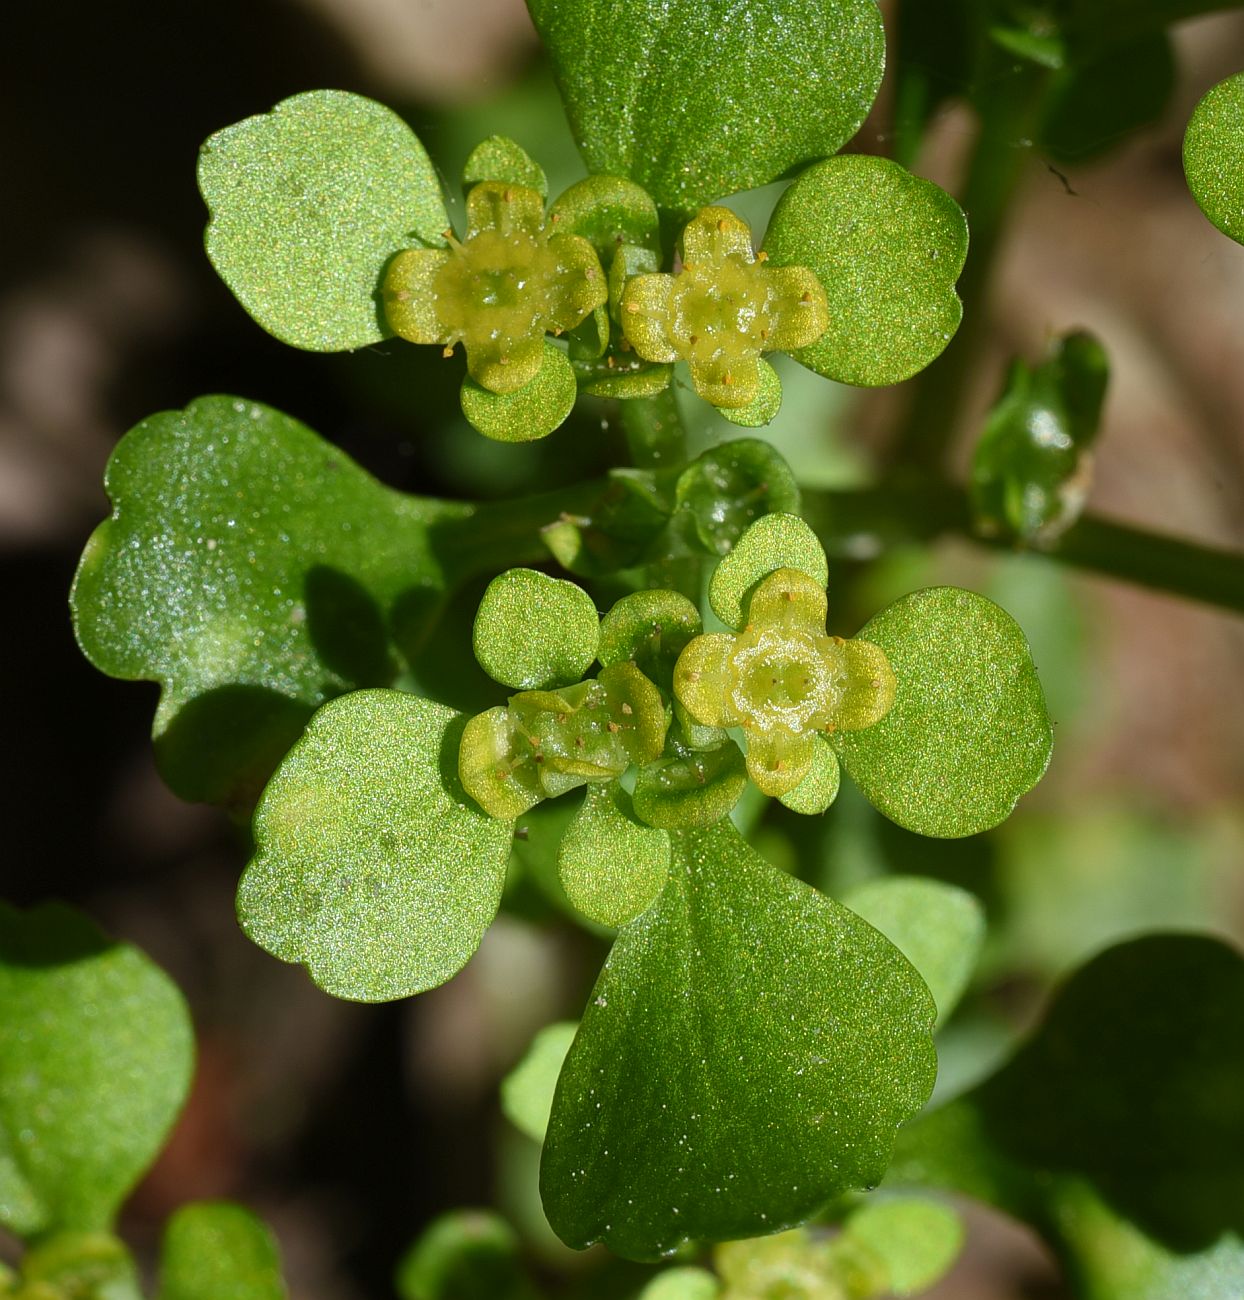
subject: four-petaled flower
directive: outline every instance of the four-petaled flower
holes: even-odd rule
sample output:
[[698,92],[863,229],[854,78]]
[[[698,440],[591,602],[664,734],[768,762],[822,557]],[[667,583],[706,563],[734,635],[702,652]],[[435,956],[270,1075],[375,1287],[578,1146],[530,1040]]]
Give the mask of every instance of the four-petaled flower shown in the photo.
[[695,391],[711,404],[729,409],[749,406],[760,394],[760,353],[800,348],[815,342],[829,325],[826,294],[814,273],[803,266],[767,266],[765,253],[753,254],[749,225],[723,206],[704,208],[685,228],[682,239],[682,267],[677,275],[658,273],[636,275],[628,281],[620,300],[623,335],[641,358],[655,362],[688,361]]
[[537,376],[543,362],[545,333],[561,334],[577,325],[607,299],[607,284],[596,253],[588,240],[545,223],[543,201],[537,191],[520,185],[489,181],[474,186],[467,199],[467,233],[460,243],[447,231],[450,249],[410,249],[398,255],[388,269],[383,290],[385,314],[395,333],[415,343],[442,343],[448,352],[460,341],[465,347],[469,374],[480,386],[500,395],[517,391]]
[[880,720],[893,704],[897,684],[883,650],[869,642],[826,635],[827,594],[814,579],[794,569],[778,569],[759,582],[751,598],[747,624],[740,633],[705,634],[691,641],[679,656],[674,675],[674,692],[694,721],[708,726],[741,727],[747,736],[747,772],[761,792],[778,797],[793,790],[806,776],[813,762],[817,733],[862,729]]

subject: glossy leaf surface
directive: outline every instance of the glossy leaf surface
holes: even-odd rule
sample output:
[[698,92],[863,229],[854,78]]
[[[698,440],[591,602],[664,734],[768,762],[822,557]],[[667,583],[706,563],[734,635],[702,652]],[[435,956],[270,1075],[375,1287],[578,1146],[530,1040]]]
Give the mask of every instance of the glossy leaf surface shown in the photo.
[[772,181],[800,162],[833,154],[855,134],[877,94],[884,63],[884,37],[876,0],[790,0],[779,15],[759,0],[681,0],[677,5],[652,0],[529,0],[529,9],[550,55],[576,139],[591,171],[625,175],[648,189],[660,207],[684,214],[725,195]]
[[799,514],[801,494],[790,466],[770,444],[757,438],[737,438],[708,449],[687,467],[677,481],[675,497],[677,507],[689,513],[701,543],[713,554],[726,555],[755,521],[766,513]]
[[818,341],[793,353],[797,360],[828,378],[865,387],[895,384],[922,370],[943,351],[961,321],[962,306],[954,287],[966,259],[969,232],[964,214],[949,194],[888,160],[859,154],[823,161],[805,171],[780,198],[763,244],[774,264],[798,264],[814,270],[828,297],[830,325]]
[[383,486],[304,425],[270,408],[230,397],[207,397],[180,411],[163,412],[137,425],[115,449],[104,480],[114,511],[88,541],[71,596],[76,635],[87,657],[102,671],[122,679],[156,681],[162,689],[154,726],[158,760],[166,780],[183,797],[250,807],[269,773],[318,705],[348,689],[390,684],[399,669],[392,642],[409,644],[445,590],[453,547],[443,548],[437,531],[471,515],[471,508],[402,495]]
[[208,255],[221,277],[250,314],[266,330],[293,346],[319,351],[349,350],[372,344],[392,333],[381,316],[378,293],[386,262],[405,247],[442,243],[448,222],[436,173],[420,142],[396,113],[364,97],[339,91],[313,91],[284,100],[269,113],[252,117],[217,132],[204,144],[199,163],[199,185],[211,215],[205,238]]
[[465,717],[420,697],[389,691],[361,691],[342,697],[319,711],[271,780],[254,815],[255,854],[238,887],[238,915],[244,929],[254,941],[284,961],[303,963],[317,985],[336,996],[364,1002],[406,997],[443,983],[468,961],[497,910],[511,842],[512,823],[487,816],[463,793],[457,777],[458,748]]
[[1049,761],[1053,736],[1041,689],[1024,634],[1008,614],[986,598],[957,588],[937,587],[906,595],[867,622],[859,635],[884,650],[898,683],[895,704],[881,721],[860,731],[838,733],[831,739],[848,774],[878,809],[899,824],[926,836],[958,837],[986,830],[1008,817],[1018,798],[1039,781]]
[[1183,150],[1184,167],[1191,192],[1208,219],[1222,232],[1238,242],[1244,243],[1244,72],[1228,78],[1210,90],[1197,106],[1187,128]]
[[136,949],[109,941],[85,916],[57,903],[23,912],[0,903],[0,1223],[25,1238],[56,1229],[91,1231],[108,1228],[120,1205],[160,1149],[187,1095],[193,1063],[192,1026],[182,997],[167,976]]
[[579,1247],[600,1239],[623,1256],[651,1259],[687,1240],[715,1240],[766,1233],[802,1220],[837,1192],[876,1183],[886,1166],[896,1127],[920,1107],[931,1089],[936,1066],[930,1036],[934,1008],[926,987],[894,947],[844,908],[771,867],[726,822],[708,831],[675,834],[672,877],[656,906],[620,932],[588,1005],[556,1092],[542,1170],[542,1193],[549,1220],[565,1241]]
[[891,940],[921,974],[937,1003],[939,1023],[945,1021],[958,1003],[975,968],[985,936],[984,913],[978,900],[965,890],[930,878],[894,876],[865,883],[847,894],[842,901]]
[[227,1202],[201,1202],[183,1206],[167,1223],[162,1251],[160,1286],[156,1300],[284,1300],[288,1293],[283,1280],[278,1246],[266,1225],[245,1207]]

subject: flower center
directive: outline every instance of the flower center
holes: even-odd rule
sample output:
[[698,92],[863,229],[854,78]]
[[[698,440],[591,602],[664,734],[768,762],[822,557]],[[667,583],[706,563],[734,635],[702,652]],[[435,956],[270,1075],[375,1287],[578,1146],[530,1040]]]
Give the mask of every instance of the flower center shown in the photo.
[[736,710],[753,725],[765,731],[780,728],[797,736],[817,726],[817,718],[832,712],[841,697],[840,666],[831,653],[834,644],[826,637],[813,637],[805,633],[767,628],[744,634],[731,661],[732,676],[731,699]]

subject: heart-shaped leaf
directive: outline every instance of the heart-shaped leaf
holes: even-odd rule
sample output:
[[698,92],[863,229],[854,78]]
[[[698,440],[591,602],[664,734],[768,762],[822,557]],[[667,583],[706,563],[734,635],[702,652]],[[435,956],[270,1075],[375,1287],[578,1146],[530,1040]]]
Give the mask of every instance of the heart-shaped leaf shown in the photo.
[[803,265],[815,272],[827,294],[830,324],[818,341],[793,353],[797,360],[828,378],[865,387],[895,384],[922,370],[943,351],[961,321],[962,305],[953,289],[967,257],[968,235],[966,217],[952,198],[935,185],[912,175],[897,164],[879,157],[852,155],[823,161],[805,171],[781,197],[765,235],[764,246],[774,265]]
[[891,940],[921,974],[937,1003],[939,1023],[945,1021],[957,1005],[975,969],[985,935],[984,913],[978,900],[964,889],[928,878],[895,876],[868,882],[852,890],[842,901]]
[[747,528],[733,548],[719,563],[710,582],[709,602],[714,612],[729,628],[740,629],[745,622],[745,605],[752,589],[762,578],[780,568],[791,568],[808,575],[821,587],[827,586],[828,567],[824,549],[814,533],[802,519],[792,514],[772,513],[763,515]]
[[0,1221],[17,1236],[30,1237],[57,1229],[92,1231],[108,1228],[125,1197],[160,1149],[188,1093],[193,1061],[192,1029],[185,1003],[168,977],[135,948],[110,942],[86,917],[59,904],[47,904],[25,913],[0,903]]
[[242,1206],[226,1202],[199,1202],[181,1207],[167,1223],[163,1243],[158,1300],[284,1300],[288,1294],[282,1278],[279,1250],[271,1233],[261,1220]]
[[501,1087],[501,1104],[506,1117],[519,1129],[537,1142],[543,1143],[547,1129],[557,1080],[578,1028],[578,1022],[556,1022],[545,1027],[535,1036],[523,1058],[503,1081]]
[[399,671],[393,641],[413,648],[422,624],[440,600],[463,551],[439,531],[472,515],[470,507],[405,496],[381,485],[304,425],[268,407],[234,398],[210,397],[139,423],[115,449],[104,480],[114,511],[89,540],[70,596],[76,633],[85,654],[100,670],[123,679],[157,681],[162,689],[154,726],[160,770],[182,797],[250,807],[272,769],[318,705],[348,689],[389,684]]
[[546,690],[578,683],[596,657],[600,632],[599,616],[590,596],[578,585],[528,568],[512,568],[502,573],[489,584],[478,608],[473,629],[474,652],[483,669],[497,682],[521,690]]
[[499,904],[512,835],[512,823],[487,816],[463,793],[456,774],[463,716],[425,699],[393,691],[359,691],[321,708],[276,772],[254,814],[255,852],[238,890],[238,916],[249,937],[284,961],[304,963],[316,984],[337,997],[378,1002],[408,996],[439,985],[456,973],[475,951]]
[[1025,635],[1011,617],[988,599],[958,588],[939,587],[916,592],[890,605],[866,624],[858,636],[884,650],[897,682],[896,703],[880,721],[858,731],[839,731],[831,739],[850,777],[881,812],[906,828],[928,836],[959,837],[988,829],[1008,817],[1019,797],[1033,787],[1047,768],[1052,748],[1052,730]]
[[1244,72],[1226,79],[1211,89],[1198,104],[1189,123],[1184,139],[1183,158],[1189,188],[1207,218],[1221,231],[1237,242],[1244,243]]
[[199,186],[212,216],[205,237],[208,255],[221,277],[258,324],[288,344],[316,351],[348,350],[366,346],[392,334],[381,316],[378,293],[385,266],[394,254],[413,245],[441,244],[449,223],[435,170],[418,139],[394,112],[364,97],[339,91],[313,91],[284,100],[269,113],[248,118],[215,134],[205,142],[199,161]]
[[884,33],[875,0],[788,0],[779,14],[760,0],[682,0],[676,5],[654,0],[529,0],[529,9],[550,55],[575,136],[590,170],[627,176],[645,186],[661,208],[686,213],[724,195],[770,182],[803,161],[833,154],[855,134],[876,96],[884,65]]
[[626,1257],[651,1260],[689,1240],[718,1240],[766,1233],[802,1221],[836,1193],[877,1183],[887,1165],[896,1127],[922,1106],[932,1087],[936,1064],[930,1037],[934,1008],[926,987],[895,947],[851,912],[765,863],[727,821],[707,831],[675,833],[671,880],[656,905],[620,932],[591,997],[557,1089],[540,1178],[545,1209],[558,1235],[577,1248],[599,1240]]

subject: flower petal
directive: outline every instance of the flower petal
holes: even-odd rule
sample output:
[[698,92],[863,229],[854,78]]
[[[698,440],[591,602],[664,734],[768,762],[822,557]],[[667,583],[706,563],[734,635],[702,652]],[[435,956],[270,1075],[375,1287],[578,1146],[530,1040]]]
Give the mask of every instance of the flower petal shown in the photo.
[[702,399],[722,408],[745,408],[755,401],[760,388],[759,354],[750,355],[744,354],[730,358],[719,357],[708,363],[691,362],[689,367],[693,388]]
[[776,797],[789,793],[801,783],[811,768],[815,753],[815,734],[796,735],[781,729],[766,731],[748,728],[746,732],[747,740],[746,762],[749,777],[762,793]]
[[824,636],[827,613],[827,599],[824,587],[809,575],[792,568],[781,568],[768,575],[755,588],[747,608],[747,623],[778,627],[784,631],[801,630],[815,636]]
[[391,262],[385,277],[382,294],[385,317],[396,335],[415,343],[426,344],[449,341],[436,309],[435,281],[452,255],[446,250],[414,249],[402,252]]
[[809,345],[819,339],[828,327],[829,319],[826,292],[816,276],[809,268],[800,265],[768,268],[767,277],[780,309],[773,312],[769,338],[766,344],[766,349],[788,351]]
[[637,275],[627,282],[621,301],[621,315],[624,335],[639,356],[647,361],[672,363],[680,357],[670,338],[669,323],[674,277],[663,273]]
[[730,690],[731,676],[730,660],[734,650],[736,638],[729,633],[713,633],[694,638],[681,652],[674,671],[674,692],[692,719],[703,726],[722,727],[737,725],[740,719],[732,707]]
[[467,240],[484,231],[494,230],[504,235],[521,233],[536,236],[544,224],[544,203],[538,191],[524,186],[499,181],[487,181],[473,187],[467,197]]
[[750,226],[730,210],[719,205],[702,209],[685,228],[682,237],[683,264],[699,265],[703,262],[719,262],[732,255],[740,257],[749,263],[754,261]]
[[893,705],[896,693],[896,679],[885,653],[879,646],[865,640],[851,639],[842,644],[846,682],[844,693],[834,717],[836,729],[855,731],[868,727],[881,720]]

